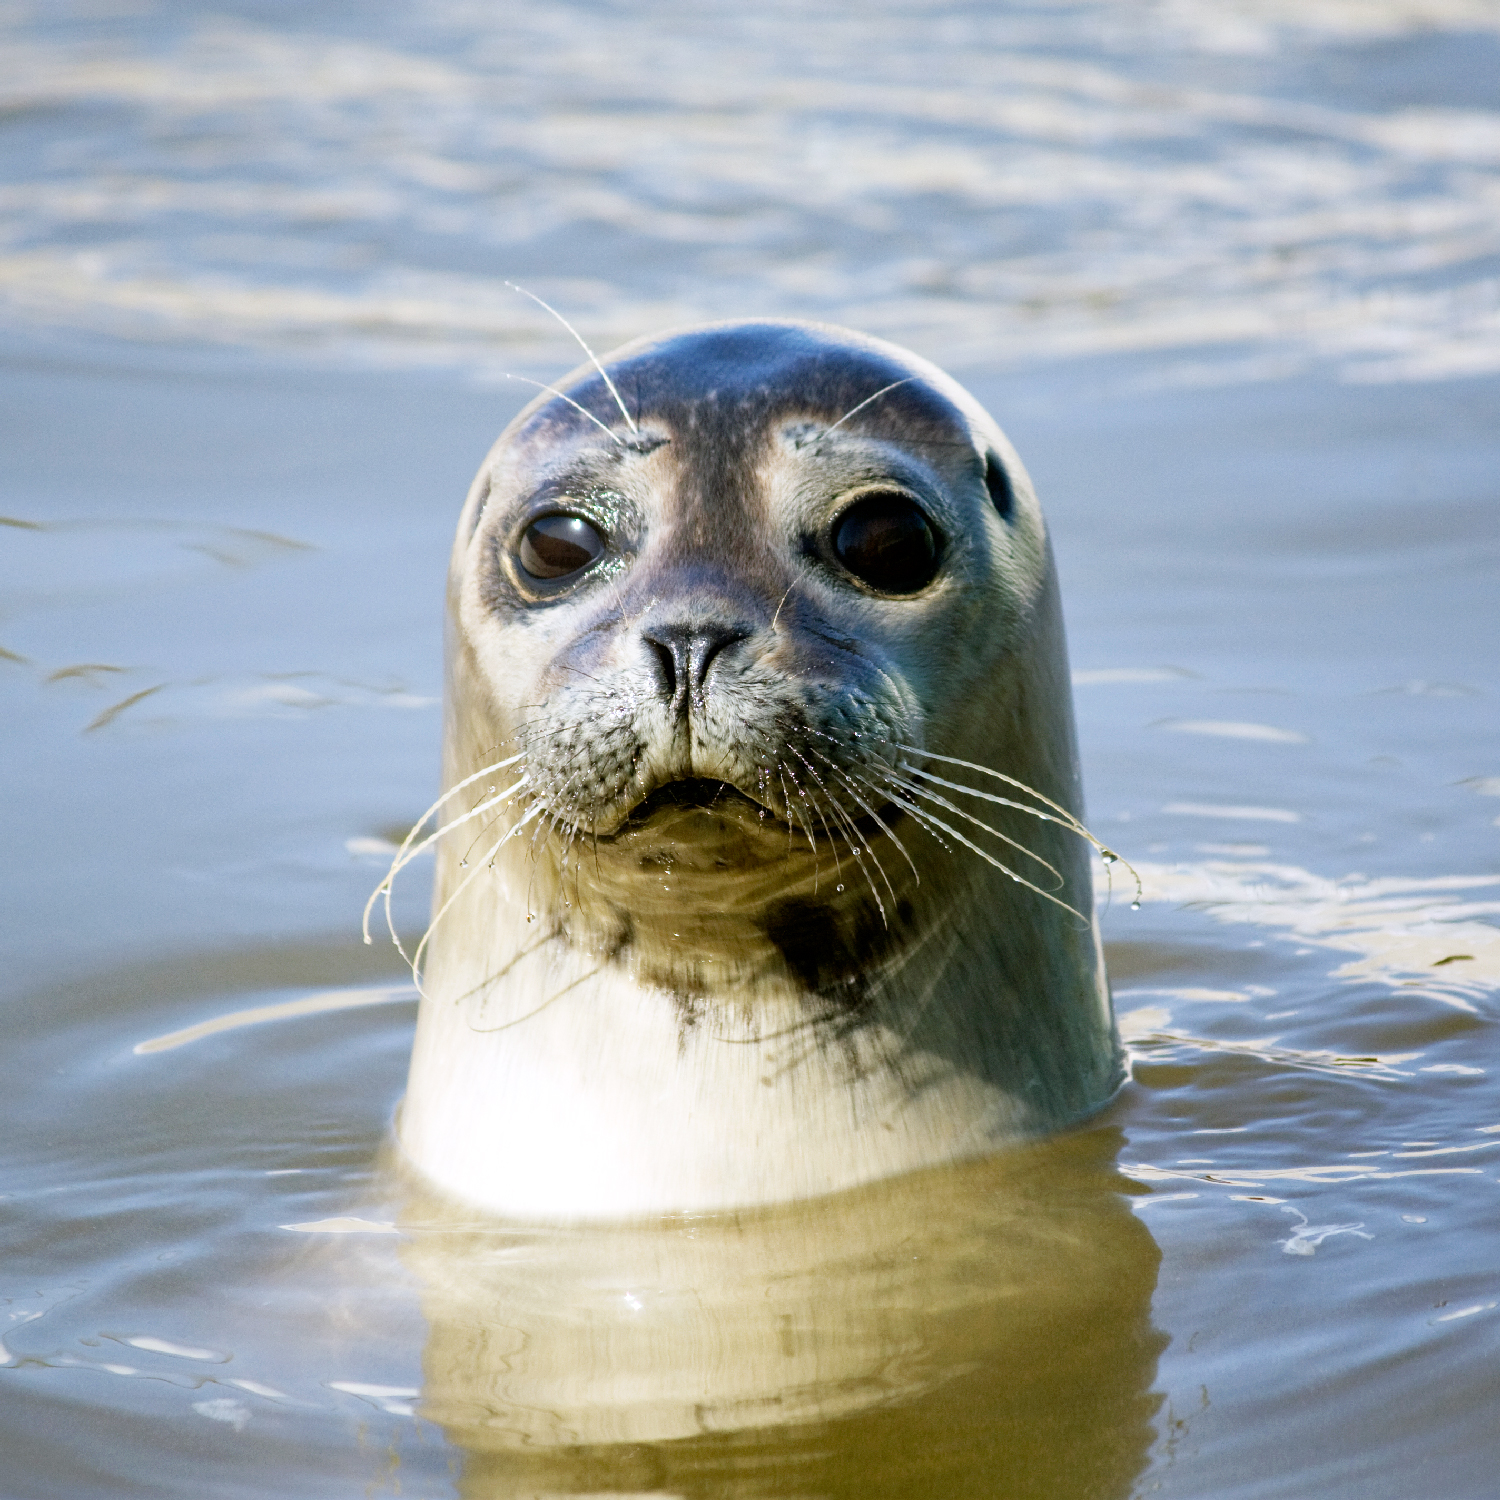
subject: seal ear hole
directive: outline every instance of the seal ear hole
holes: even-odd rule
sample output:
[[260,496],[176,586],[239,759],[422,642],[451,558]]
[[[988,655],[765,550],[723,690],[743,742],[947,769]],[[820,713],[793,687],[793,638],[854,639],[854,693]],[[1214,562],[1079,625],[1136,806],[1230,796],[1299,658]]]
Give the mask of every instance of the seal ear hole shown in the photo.
[[831,549],[840,564],[858,579],[878,592],[895,595],[912,595],[924,589],[937,574],[941,549],[938,533],[923,510],[912,498],[900,491],[880,491],[864,494],[834,519],[830,536]]
[[1008,521],[1011,517],[1014,505],[1014,494],[1008,473],[998,456],[991,450],[985,454],[984,480],[988,492],[997,512],[1001,518]]
[[525,529],[516,550],[516,558],[523,571],[534,580],[544,581],[560,580],[585,569],[604,552],[605,538],[592,523],[576,515],[550,514],[535,518]]

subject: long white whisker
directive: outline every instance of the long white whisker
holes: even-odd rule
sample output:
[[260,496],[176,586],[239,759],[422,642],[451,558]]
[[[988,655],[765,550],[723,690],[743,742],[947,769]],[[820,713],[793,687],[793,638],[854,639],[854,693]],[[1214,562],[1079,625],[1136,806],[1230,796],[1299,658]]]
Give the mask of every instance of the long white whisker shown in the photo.
[[414,824],[399,849],[385,878],[372,894],[364,910],[362,925],[363,940],[367,945],[372,941],[369,931],[369,915],[375,901],[383,891],[389,896],[389,884],[422,827],[441,807],[468,786],[484,777],[506,768],[524,758],[526,752],[522,751],[483,768],[458,782],[435,801]]
[[910,855],[900,840],[880,816],[861,796],[855,784],[846,772],[833,761],[815,750],[811,752],[826,763],[843,782],[861,810],[875,822],[897,848],[910,867],[917,883],[920,884],[920,873]]
[[522,376],[506,373],[504,378],[528,384],[547,392],[563,400],[596,425],[616,444],[623,446],[622,440],[604,423],[595,415],[584,407],[575,399],[551,385]]
[[1081,822],[1068,808],[1054,801],[1027,784],[983,765],[892,741],[892,748],[920,757],[973,770],[997,780],[1035,798],[1062,818],[1068,825],[1081,832],[1085,831]]
[[776,766],[777,773],[783,795],[784,817],[788,827],[788,842],[787,859],[791,858],[795,829],[793,821],[790,800],[786,785],[785,769],[783,764],[779,759]]
[[502,845],[521,830],[530,821],[545,811],[545,804],[536,801],[520,819],[507,830],[443,904],[429,924],[413,956],[409,961],[419,994],[423,993],[421,984],[420,965],[432,935],[442,918],[473,881],[485,871]]
[[[809,841],[815,864],[814,873],[814,889],[817,890],[819,867],[815,834],[804,806],[798,805],[796,809],[798,819]],[[783,761],[782,766],[786,773],[790,775],[794,786],[798,789],[800,801],[805,802],[807,794],[797,779],[795,770]],[[789,812],[792,805],[788,802]]]
[[[864,863],[863,854],[868,853],[886,886],[894,907],[897,900],[896,894],[888,876],[873,847],[862,846],[862,836],[855,821],[828,788],[815,768],[794,744],[788,747],[801,759],[812,777],[824,794],[837,822],[843,830],[852,855],[862,872],[882,917],[883,926],[889,927],[886,911],[868,869]],[[830,835],[830,841],[834,849],[837,868],[837,847]],[[811,752],[821,759],[827,760],[815,750]]]
[[[459,868],[467,870],[473,849],[480,844],[493,828],[497,820],[492,819],[478,830],[458,861]],[[390,909],[390,895],[388,891],[386,902],[387,925],[393,943],[402,957],[410,966],[413,961],[407,954],[394,926]]]
[[[1119,861],[1130,873],[1136,885],[1137,905],[1143,888],[1138,873],[1130,862],[1105,845],[1069,810],[1025,783],[980,764],[893,742],[893,747],[906,753],[980,772],[1033,797],[1059,815],[1065,826],[1096,848],[1107,868]],[[982,797],[986,795],[976,789],[954,787]],[[920,769],[908,766],[909,771]]]
[[952,849],[935,829],[930,826],[925,813],[910,797],[900,792],[898,788],[893,788],[882,784],[878,785],[867,778],[859,777],[860,782],[877,797],[891,801],[905,812],[947,852],[952,853]]
[[861,871],[882,919],[882,925],[889,931],[888,916],[873,879],[864,861],[864,853],[868,852],[891,896],[893,906],[897,900],[887,875],[873,849],[862,850],[859,831],[847,811],[840,807],[830,793],[828,799],[837,820],[842,820],[852,856]]
[[973,796],[995,804],[1015,809],[1042,821],[1050,822],[1077,834],[1082,834],[1082,825],[1071,819],[1066,819],[1048,811],[1008,798],[948,780],[922,768],[904,762],[901,769],[904,774],[918,776],[937,785]]
[[553,316],[569,333],[584,351],[604,381],[633,435],[639,435],[639,430],[611,378],[600,361],[572,324],[558,311],[534,293],[508,280],[505,284],[535,302]]
[[505,805],[518,790],[528,785],[528,778],[524,776],[505,792],[483,802],[470,812],[444,825],[404,855],[399,854],[383,885],[384,897],[384,912],[388,930],[399,951],[400,945],[393,920],[392,899],[394,878],[399,871],[414,860],[423,849],[435,843],[453,829],[493,808]]
[[926,818],[995,868],[1044,899],[1058,906],[1086,924],[1087,920],[1081,913],[1067,903],[1028,880],[980,847],[950,825],[928,812],[923,812]]
[[862,410],[891,391],[908,383],[922,379],[922,376],[909,376],[885,386],[853,407],[829,427],[819,434],[819,438],[825,438],[845,422]]
[[405,843],[397,854],[384,880],[372,895],[366,909],[366,914],[382,891],[389,898],[392,882],[397,874],[430,847],[450,832],[495,807],[503,805],[519,791],[529,785],[529,778],[524,776],[501,792],[495,793],[492,787],[486,798],[469,811],[441,825],[419,842],[408,847]]
[[888,773],[893,783],[901,786],[915,797],[920,797],[935,803],[962,819],[992,835],[1005,844],[1032,859],[1054,875],[1060,889],[1065,883],[1064,877],[1051,863],[1015,839],[1002,833],[982,820],[967,812],[939,794],[926,789],[920,785],[906,780],[897,773]]
[[[788,741],[787,748],[801,761],[810,777],[824,793],[835,812],[835,821],[838,822],[837,814],[841,811],[816,769],[803,753],[793,744]],[[834,837],[822,809],[822,805],[815,793],[811,794],[814,808],[824,827],[835,862],[835,876],[842,874],[837,841]]]
[[802,580],[797,577],[788,587],[780,599],[767,629],[768,634],[774,630],[781,611],[787,599]]

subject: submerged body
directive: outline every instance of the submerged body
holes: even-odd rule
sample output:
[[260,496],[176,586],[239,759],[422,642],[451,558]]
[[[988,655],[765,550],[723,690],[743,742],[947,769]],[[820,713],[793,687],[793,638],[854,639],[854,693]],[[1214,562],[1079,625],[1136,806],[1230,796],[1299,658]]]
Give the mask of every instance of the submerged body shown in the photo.
[[483,1207],[523,1216],[585,1218],[756,1205],[807,1197],[1027,1138],[1081,1118],[1114,1092],[1121,1066],[1093,914],[1062,622],[1050,549],[1030,481],[994,421],[948,376],[897,348],[818,324],[714,324],[626,347],[531,403],[482,465],[461,518],[450,571],[444,762],[445,809],[418,1031],[399,1135],[406,1156],[440,1187]]

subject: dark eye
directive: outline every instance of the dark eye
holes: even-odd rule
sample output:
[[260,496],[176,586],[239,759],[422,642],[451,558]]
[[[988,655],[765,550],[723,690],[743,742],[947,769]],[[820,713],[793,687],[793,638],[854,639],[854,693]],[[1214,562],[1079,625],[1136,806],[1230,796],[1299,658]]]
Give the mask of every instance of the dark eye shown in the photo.
[[859,579],[880,592],[900,595],[917,593],[931,581],[938,568],[939,538],[924,512],[905,494],[883,491],[860,498],[836,520],[832,534],[832,548],[840,563]]
[[605,544],[604,537],[591,523],[577,516],[554,514],[540,517],[526,527],[517,551],[518,562],[527,574],[538,580],[553,580],[563,578],[588,566],[602,554]]

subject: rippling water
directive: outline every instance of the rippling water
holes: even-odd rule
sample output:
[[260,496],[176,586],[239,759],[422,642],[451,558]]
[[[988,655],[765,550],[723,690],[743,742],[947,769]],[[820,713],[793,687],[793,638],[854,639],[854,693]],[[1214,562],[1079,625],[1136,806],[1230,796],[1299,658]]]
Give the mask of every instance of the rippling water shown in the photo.
[[[1500,8],[1486,0],[1176,0],[1014,5],[201,4],[60,3],[0,6],[0,732],[5,770],[7,1099],[0,1304],[0,1440],[8,1496],[502,1494],[1487,1497],[1500,1453],[1500,1117],[1492,1030],[1500,981],[1500,758],[1496,698],[1500,339]],[[547,296],[599,347],[679,320],[759,314],[825,317],[905,342],[965,378],[1016,439],[1047,505],[1064,578],[1092,823],[1141,870],[1142,910],[1116,873],[1105,938],[1134,1081],[1095,1126],[1063,1141],[781,1212],[589,1234],[458,1222],[395,1176],[382,1146],[401,1089],[414,1009],[398,966],[354,941],[360,904],[437,774],[441,569],[467,479],[525,390],[575,362],[565,337],[508,280]]]

